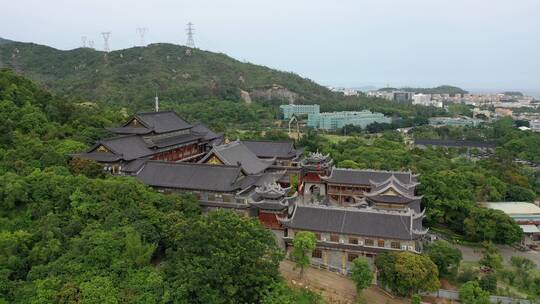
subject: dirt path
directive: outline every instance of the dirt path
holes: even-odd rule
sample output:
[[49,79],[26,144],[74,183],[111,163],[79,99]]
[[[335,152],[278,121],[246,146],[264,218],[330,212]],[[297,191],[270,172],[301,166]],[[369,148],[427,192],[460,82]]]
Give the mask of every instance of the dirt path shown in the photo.
[[[294,269],[294,264],[289,261],[283,261],[280,266],[280,272],[290,284],[299,287],[307,287],[318,293],[330,304],[344,304],[355,303],[357,293],[354,283],[349,279],[344,276],[328,271],[311,268],[306,269],[303,278],[299,280],[299,271]],[[371,287],[363,291],[363,296],[365,303],[374,304],[404,304],[410,302],[399,299],[393,298],[386,294],[376,287]]]

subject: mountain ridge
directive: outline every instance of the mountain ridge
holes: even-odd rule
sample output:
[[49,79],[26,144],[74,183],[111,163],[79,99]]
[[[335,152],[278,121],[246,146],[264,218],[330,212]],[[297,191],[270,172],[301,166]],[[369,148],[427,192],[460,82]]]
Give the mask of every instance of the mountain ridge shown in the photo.
[[152,99],[157,92],[162,99],[189,102],[213,99],[242,100],[243,92],[248,92],[255,101],[264,100],[279,103],[291,102],[306,103],[315,103],[328,100],[339,99],[339,95],[332,92],[325,87],[293,73],[275,70],[268,67],[242,62],[224,54],[211,52],[168,43],[157,43],[142,47],[135,47],[112,51],[108,53],[88,48],[78,48],[70,50],[60,50],[52,47],[31,43],[10,41],[0,44],[0,68],[9,68],[43,85],[55,93],[69,97],[123,104],[138,103]]

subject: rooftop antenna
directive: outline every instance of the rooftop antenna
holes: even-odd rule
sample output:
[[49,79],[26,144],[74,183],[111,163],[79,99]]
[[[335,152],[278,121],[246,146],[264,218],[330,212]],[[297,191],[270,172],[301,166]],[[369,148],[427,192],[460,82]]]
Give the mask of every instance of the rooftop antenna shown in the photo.
[[159,98],[157,94],[157,93],[156,91],[155,100],[155,112],[159,112]]
[[106,52],[110,52],[109,41],[109,37],[110,39],[111,32],[101,32],[101,34],[104,40],[104,51]]
[[190,21],[187,25],[186,31],[187,33],[187,37],[186,46],[190,47],[191,48],[195,48],[195,45],[193,37],[194,35],[194,29],[193,25],[195,25],[191,22]]
[[82,47],[85,48],[87,47],[87,38],[86,36],[82,36],[81,39],[82,43]]
[[136,31],[139,36],[140,42],[140,46],[145,46],[145,35],[148,31],[148,28],[144,27],[140,27],[136,29]]

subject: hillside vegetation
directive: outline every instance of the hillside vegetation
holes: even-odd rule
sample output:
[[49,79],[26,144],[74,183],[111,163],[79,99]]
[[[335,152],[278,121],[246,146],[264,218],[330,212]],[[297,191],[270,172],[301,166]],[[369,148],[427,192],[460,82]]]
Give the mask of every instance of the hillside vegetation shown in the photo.
[[468,92],[458,87],[447,85],[441,85],[443,86],[439,86],[431,88],[422,88],[404,87],[399,89],[397,88],[389,88],[391,87],[383,88],[379,89],[379,91],[386,91],[403,90],[405,91],[426,94],[448,94],[452,95],[459,94],[467,94]]
[[163,100],[182,102],[191,102],[210,99],[233,100],[241,100],[242,91],[250,93],[250,99],[283,102],[291,101],[313,103],[340,98],[336,94],[310,80],[292,73],[279,71],[262,66],[238,61],[224,54],[209,52],[177,45],[163,43],[114,51],[107,53],[88,48],[81,48],[65,51],[32,43],[11,42],[4,40],[3,44],[0,40],[0,68],[10,68],[48,87],[52,92],[74,98],[80,98],[119,104],[134,104],[151,101],[157,92]]

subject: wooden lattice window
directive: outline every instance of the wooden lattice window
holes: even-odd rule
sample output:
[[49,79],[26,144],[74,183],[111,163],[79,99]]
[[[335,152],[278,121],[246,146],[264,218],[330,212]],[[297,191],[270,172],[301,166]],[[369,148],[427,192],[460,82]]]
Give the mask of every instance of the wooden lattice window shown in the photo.
[[322,250],[319,249],[315,249],[312,253],[312,258],[320,258],[318,259],[322,258]]

